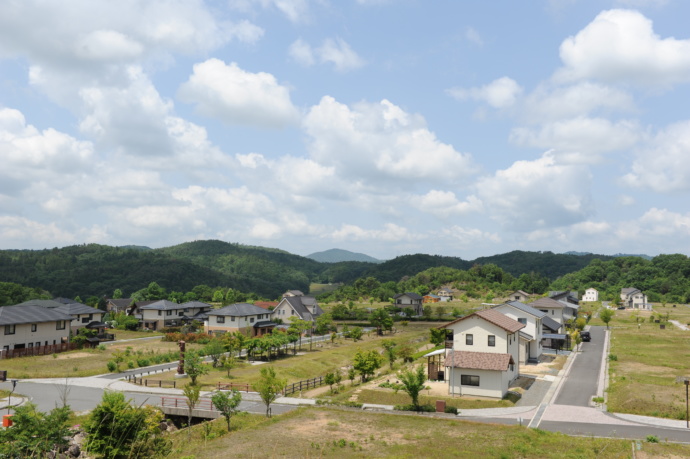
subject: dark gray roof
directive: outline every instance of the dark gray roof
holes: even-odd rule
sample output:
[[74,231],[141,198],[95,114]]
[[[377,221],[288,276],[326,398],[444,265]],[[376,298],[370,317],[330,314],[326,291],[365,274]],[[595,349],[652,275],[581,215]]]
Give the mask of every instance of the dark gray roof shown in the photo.
[[191,301],[182,304],[182,307],[187,308],[207,309],[211,309],[212,305],[205,303],[197,301]]
[[166,300],[160,300],[149,304],[143,305],[138,308],[141,310],[176,310],[186,308],[183,305]]
[[267,327],[271,327],[271,326],[275,327],[277,324],[269,320],[265,320],[267,321],[258,321],[252,326],[256,328]]
[[299,317],[303,320],[309,321],[313,321],[323,313],[323,311],[313,297],[296,296],[298,297],[285,297],[281,302],[286,300],[298,317]]
[[112,303],[110,304],[114,305],[117,310],[123,310],[130,306],[132,302],[132,298],[122,298],[120,299],[108,299],[107,302]]
[[543,317],[542,320],[542,325],[543,325],[555,332],[556,332],[560,329],[562,325],[547,315],[547,316]]
[[254,315],[265,314],[270,314],[270,312],[263,308],[247,303],[238,303],[229,305],[222,308],[213,310],[206,312],[207,316],[233,316],[237,317]]
[[[547,314],[531,306],[525,304],[518,301],[511,301],[504,304],[508,305],[523,312],[527,313],[537,318],[542,318],[547,315]],[[495,308],[502,306],[503,305],[499,305],[494,307]]]
[[100,310],[80,303],[71,303],[67,304],[64,304],[59,307],[54,309],[62,312],[66,314],[74,315],[97,314],[105,314],[105,311]]
[[519,337],[525,339],[529,341],[533,340],[534,338],[533,336],[525,332],[520,331],[519,333]]
[[54,308],[48,308],[43,306],[30,304],[19,304],[21,305],[6,306],[0,307],[0,325],[4,325],[51,322],[66,320],[71,321],[73,317]]
[[68,298],[61,297],[52,298],[54,299],[52,300],[63,304],[77,303],[76,301]]
[[38,306],[46,308],[56,308],[64,305],[63,304],[54,300],[50,300],[32,299],[17,305],[24,306]]

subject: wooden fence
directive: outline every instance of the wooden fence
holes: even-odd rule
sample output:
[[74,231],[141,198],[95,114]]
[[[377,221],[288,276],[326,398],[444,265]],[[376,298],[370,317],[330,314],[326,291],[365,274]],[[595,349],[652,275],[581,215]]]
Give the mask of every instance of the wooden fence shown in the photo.
[[2,350],[0,353],[0,359],[8,359],[20,357],[31,356],[50,355],[77,349],[78,345],[74,343],[61,343],[59,344],[42,346],[38,346],[27,348]]
[[164,380],[160,380],[144,379],[135,375],[131,375],[126,378],[128,382],[140,385],[144,385],[146,387],[167,387],[176,388],[176,381]]
[[283,391],[283,395],[286,396],[294,393],[299,391],[306,390],[318,387],[324,384],[324,376],[318,377],[300,381],[292,384],[288,384]]
[[218,390],[236,390],[248,392],[251,390],[251,385],[247,383],[224,383],[218,382],[217,387]]
[[[187,398],[173,397],[161,397],[161,407],[182,408],[188,408]],[[196,410],[217,411],[210,399],[206,399],[200,398],[193,408]]]

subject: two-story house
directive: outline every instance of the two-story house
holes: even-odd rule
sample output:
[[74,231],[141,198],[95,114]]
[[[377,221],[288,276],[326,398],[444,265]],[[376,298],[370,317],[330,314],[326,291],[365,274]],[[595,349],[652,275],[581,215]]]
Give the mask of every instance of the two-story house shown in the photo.
[[69,342],[70,324],[73,317],[54,308],[48,308],[33,304],[23,304],[0,307],[0,349],[5,350],[29,348],[52,345]]
[[71,300],[63,298],[58,298],[51,300],[44,300],[36,299],[23,302],[18,306],[27,306],[27,305],[44,307],[45,308],[54,309],[72,317],[70,324],[70,329],[74,334],[81,328],[85,327],[92,322],[102,322],[105,312],[96,308]]
[[447,347],[445,362],[445,377],[449,384],[449,393],[457,395],[470,395],[502,398],[507,392],[511,383],[519,376],[519,332],[526,326],[494,309],[486,309],[455,320],[440,327],[450,331]]
[[407,292],[405,293],[397,294],[393,297],[396,306],[402,309],[406,308],[410,308],[414,310],[414,315],[422,315],[423,311],[423,297],[415,292]]
[[589,288],[587,289],[586,289],[581,301],[586,302],[594,302],[599,301],[599,293],[597,289],[593,288]]
[[167,300],[160,300],[145,305],[137,306],[138,313],[133,314],[139,319],[142,328],[153,330],[158,330],[163,328],[181,326],[187,319],[211,309],[211,306],[205,303],[195,302],[190,302],[182,304],[175,303]]
[[651,310],[651,304],[648,303],[647,296],[640,290],[636,288],[622,288],[620,296],[622,303],[626,308],[639,309]]
[[530,298],[530,294],[521,290],[518,290],[513,292],[508,295],[508,301],[518,301],[522,303],[527,303]]
[[324,313],[314,297],[299,295],[293,296],[284,296],[271,313],[271,319],[279,319],[285,324],[290,324],[295,318],[315,323],[316,319]]
[[271,312],[263,308],[247,303],[237,303],[218,309],[214,309],[206,313],[208,319],[205,325],[205,332],[212,334],[220,334],[239,331],[247,336],[252,337],[263,336],[264,334],[271,333],[276,324],[271,321]]
[[453,299],[453,291],[450,289],[445,287],[440,289],[437,293],[437,294],[442,302],[452,301]]
[[530,306],[547,314],[552,319],[562,325],[564,325],[573,319],[577,317],[577,309],[571,304],[564,301],[560,301],[545,297],[546,298],[540,298],[529,304]]
[[493,309],[525,325],[525,328],[519,332],[520,341],[519,358],[520,365],[529,362],[538,362],[542,352],[543,331],[547,330],[551,333],[558,333],[561,325],[550,317],[544,312],[523,303],[516,301],[511,301],[494,307]]

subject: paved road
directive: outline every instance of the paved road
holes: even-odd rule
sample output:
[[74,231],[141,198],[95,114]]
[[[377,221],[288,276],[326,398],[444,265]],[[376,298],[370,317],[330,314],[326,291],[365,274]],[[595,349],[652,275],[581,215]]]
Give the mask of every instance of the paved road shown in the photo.
[[598,378],[601,366],[605,344],[605,327],[599,326],[594,326],[590,328],[592,340],[589,342],[583,342],[580,351],[574,361],[567,378],[560,390],[555,402],[556,405],[563,405],[580,406],[589,407],[592,397],[596,396],[597,390]]

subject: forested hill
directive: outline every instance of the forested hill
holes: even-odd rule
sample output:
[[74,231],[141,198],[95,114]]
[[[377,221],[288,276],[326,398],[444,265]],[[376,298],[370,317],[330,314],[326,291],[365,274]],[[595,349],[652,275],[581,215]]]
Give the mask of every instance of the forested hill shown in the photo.
[[191,242],[159,249],[148,249],[140,247],[115,247],[93,244],[42,250],[0,250],[0,282],[10,282],[47,291],[54,296],[76,297],[112,295],[114,289],[120,289],[128,295],[155,282],[169,291],[188,291],[198,285],[230,288],[262,297],[274,299],[287,290],[296,289],[307,292],[311,282],[330,283],[352,283],[360,278],[373,277],[382,282],[399,281],[431,268],[444,267],[466,270],[476,264],[494,264],[517,277],[523,273],[535,272],[552,280],[559,275],[581,269],[589,263],[589,256],[554,254],[550,252],[516,252],[468,261],[459,258],[419,254],[403,256],[378,264],[357,261],[334,263],[324,263],[276,249],[249,246],[213,240]]
[[552,280],[572,272],[580,270],[589,265],[592,260],[597,259],[604,261],[613,260],[614,256],[597,255],[589,253],[581,255],[571,254],[556,254],[550,251],[538,252],[513,251],[503,254],[495,255],[487,257],[482,257],[475,259],[473,263],[483,265],[490,264],[494,264],[500,267],[517,278],[520,274],[533,272],[538,273]]

